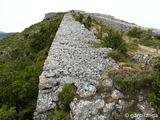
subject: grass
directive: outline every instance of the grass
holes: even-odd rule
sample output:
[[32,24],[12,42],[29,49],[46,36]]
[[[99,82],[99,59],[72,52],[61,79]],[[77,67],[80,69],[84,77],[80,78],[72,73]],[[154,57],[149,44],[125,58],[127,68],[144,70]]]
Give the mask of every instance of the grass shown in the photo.
[[157,46],[158,44],[160,49],[160,40],[156,39],[151,39],[147,40],[143,39],[140,39],[139,42],[139,44],[146,46],[152,47],[153,48],[157,48]]

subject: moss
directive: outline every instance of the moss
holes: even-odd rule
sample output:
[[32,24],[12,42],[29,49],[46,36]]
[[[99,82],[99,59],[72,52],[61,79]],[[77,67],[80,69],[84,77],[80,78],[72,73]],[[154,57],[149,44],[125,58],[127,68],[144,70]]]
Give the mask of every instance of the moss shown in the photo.
[[99,114],[103,114],[103,108],[104,107],[98,109]]

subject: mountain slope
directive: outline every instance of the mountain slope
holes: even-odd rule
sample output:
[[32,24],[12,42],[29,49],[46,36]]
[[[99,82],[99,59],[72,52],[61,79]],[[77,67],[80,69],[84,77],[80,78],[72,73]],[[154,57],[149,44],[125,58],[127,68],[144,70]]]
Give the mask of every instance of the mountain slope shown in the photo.
[[14,120],[15,119],[32,119],[34,109],[35,109],[38,90],[38,78],[42,70],[43,63],[47,55],[47,54],[60,23],[62,18],[63,18],[63,14],[61,13],[54,17],[43,21],[33,25],[28,28],[27,28],[21,33],[17,33],[0,41],[0,76],[1,74],[0,81],[0,119],[6,120],[10,119]]

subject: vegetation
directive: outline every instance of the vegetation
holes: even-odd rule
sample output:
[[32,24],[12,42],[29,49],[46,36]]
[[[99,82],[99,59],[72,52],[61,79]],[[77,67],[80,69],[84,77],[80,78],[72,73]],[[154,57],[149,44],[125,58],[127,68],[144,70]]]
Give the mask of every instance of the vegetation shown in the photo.
[[96,33],[95,33],[97,37],[98,38],[102,41],[99,43],[93,43],[94,45],[94,47],[109,47],[114,49],[123,54],[126,54],[127,51],[126,44],[122,37],[123,37],[123,34],[118,31],[113,30],[111,27],[107,28],[101,20],[100,23],[96,23],[95,21],[90,15],[86,18],[85,19],[83,15],[79,13],[78,15],[76,14],[74,15],[75,19],[81,23],[83,23],[88,30],[90,30],[92,26],[95,27],[94,23],[98,24],[98,26],[96,26]]
[[59,92],[58,97],[61,102],[62,100],[62,102],[64,106],[64,110],[66,111],[70,111],[70,109],[69,105],[73,99],[74,95],[73,88],[71,84],[66,84],[63,88],[61,92]]
[[89,15],[86,19],[83,14],[79,13],[78,14],[74,14],[75,20],[81,22],[79,23],[84,24],[85,28],[86,27],[89,31],[92,25],[92,19],[90,15]]
[[142,33],[145,31],[139,28],[135,27],[133,28],[129,31],[128,31],[127,35],[131,37],[133,37],[140,38],[142,34]]
[[103,114],[103,108],[104,107],[98,109],[99,114]]
[[125,41],[122,39],[122,35],[124,35],[118,31],[114,31],[112,28],[108,28],[110,29],[107,29],[108,36],[105,36],[105,39],[102,39],[101,44],[105,45],[105,47],[110,47],[118,51],[119,52],[124,53],[122,54],[126,54],[127,50]]
[[124,54],[119,52],[115,50],[112,51],[107,53],[107,56],[113,58],[115,60],[120,62],[121,61],[125,61],[126,57]]
[[158,36],[160,35],[156,35],[151,31],[153,30],[149,29],[146,31],[136,27],[132,28],[130,31],[129,30],[127,34],[128,36],[138,38],[138,44],[139,44],[152,47],[155,48],[157,48],[158,45],[160,45],[160,40]]
[[160,57],[159,60],[155,63],[154,68],[154,69],[156,72],[155,76],[154,74],[155,78],[152,82],[151,84],[152,90],[150,94],[149,93],[147,100],[148,98],[148,102],[149,101],[155,105],[156,105],[156,107],[160,109]]
[[59,111],[56,109],[55,108],[54,113],[53,120],[64,120],[63,113],[63,111]]
[[[60,14],[56,17],[48,20],[44,20],[41,22],[31,26],[31,27],[25,29],[22,33],[18,33],[4,39],[0,41],[0,52],[1,54],[4,49],[7,53],[7,55],[3,56],[0,57],[1,62],[0,63],[0,114],[0,118],[1,120],[5,120],[12,119],[12,120],[17,119],[21,120],[22,119],[33,119],[33,113],[35,109],[37,100],[39,75],[41,74],[42,70],[43,63],[48,54],[49,49],[51,45],[53,39],[58,29],[60,23],[63,16],[63,14]],[[18,39],[23,36],[25,36],[23,40]],[[33,32],[37,30],[39,30],[40,31],[36,33]],[[31,33],[35,33],[32,36]]]
[[90,30],[92,23],[92,19],[90,15],[89,15],[85,21],[83,23],[88,30]]

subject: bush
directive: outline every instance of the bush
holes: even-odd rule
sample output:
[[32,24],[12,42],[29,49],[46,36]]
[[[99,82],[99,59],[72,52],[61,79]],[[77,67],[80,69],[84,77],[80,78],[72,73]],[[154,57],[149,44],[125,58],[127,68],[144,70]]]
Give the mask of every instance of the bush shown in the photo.
[[115,50],[112,51],[107,53],[107,56],[112,58],[117,61],[124,61],[125,59],[125,55]]
[[83,23],[84,16],[82,16],[84,15],[79,13],[79,15],[74,15],[76,21],[80,21],[78,22]]
[[107,36],[103,39],[101,40],[101,44],[102,44],[106,47],[110,47],[114,49],[119,51],[120,52],[124,54],[126,54],[127,50],[125,41],[122,39],[123,34],[118,31],[114,31],[112,28],[108,28],[107,30],[106,28],[108,35],[109,36]]
[[63,111],[58,111],[56,108],[54,111],[54,115],[53,120],[64,120],[63,117]]
[[153,75],[156,76],[156,77],[152,83],[151,82],[152,90],[152,91],[148,96],[147,100],[151,102],[151,103],[155,105],[160,109],[160,59],[158,59],[158,60],[154,65],[153,67],[156,73],[156,74]]
[[92,19],[90,15],[89,15],[86,20],[85,20],[83,24],[84,24],[85,27],[89,30],[90,30],[92,23]]
[[2,108],[0,108],[0,120],[10,120],[8,119],[16,120],[15,113],[16,115],[16,112],[15,107],[11,107],[9,110],[6,105],[2,105]]
[[139,28],[136,27],[132,28],[132,29],[128,31],[127,35],[131,37],[133,37],[140,38],[142,34],[143,32],[144,34],[144,30],[143,30]]
[[119,79],[121,80],[117,80],[116,83],[121,86],[122,91],[126,94],[129,93],[130,94],[131,93],[135,94],[140,91],[135,92],[137,91],[135,90],[140,90],[142,83],[142,81],[136,80],[131,80]]
[[65,105],[64,106],[65,111],[70,111],[70,109],[69,105],[73,99],[74,95],[73,88],[71,84],[66,84],[63,88],[61,92],[58,93],[58,97],[60,101],[63,101],[61,102]]

